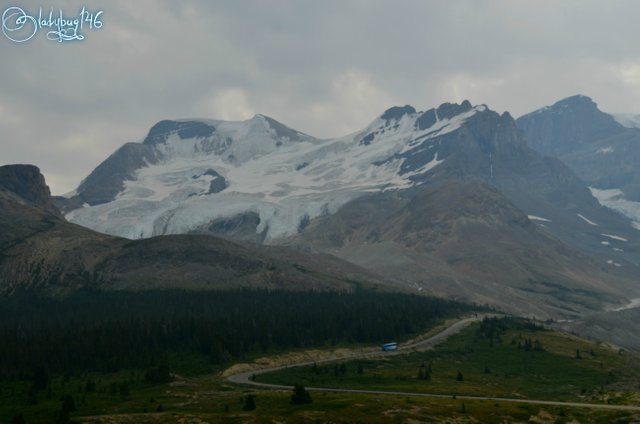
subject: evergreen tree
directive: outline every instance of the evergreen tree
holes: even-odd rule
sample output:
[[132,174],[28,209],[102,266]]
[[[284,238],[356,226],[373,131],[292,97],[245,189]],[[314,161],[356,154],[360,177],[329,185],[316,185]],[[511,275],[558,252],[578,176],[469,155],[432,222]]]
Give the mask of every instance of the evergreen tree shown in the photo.
[[92,379],[88,379],[85,385],[84,391],[87,393],[92,393],[96,391],[96,384]]
[[244,403],[242,409],[245,411],[252,411],[256,409],[255,395],[249,394],[244,399]]
[[73,396],[69,395],[65,395],[62,399],[62,409],[66,410],[69,412],[75,412],[76,410],[75,400],[74,400]]
[[294,387],[293,393],[291,397],[291,404],[307,404],[312,402],[311,395],[302,385],[296,384]]
[[153,384],[163,384],[171,382],[173,379],[170,373],[170,370],[168,364],[163,362],[157,368],[153,368],[147,371],[145,375],[145,381],[149,382]]
[[534,351],[540,352],[544,351],[544,350],[541,343],[537,338],[534,343]]
[[35,366],[33,373],[33,386],[36,391],[45,390],[47,387],[50,381],[49,375],[47,371],[44,367],[40,366]]
[[24,415],[21,413],[19,413],[14,415],[11,421],[11,424],[25,424],[25,422]]
[[121,397],[121,399],[125,401],[130,399],[130,390],[128,382],[124,381],[118,385],[118,387],[119,393]]

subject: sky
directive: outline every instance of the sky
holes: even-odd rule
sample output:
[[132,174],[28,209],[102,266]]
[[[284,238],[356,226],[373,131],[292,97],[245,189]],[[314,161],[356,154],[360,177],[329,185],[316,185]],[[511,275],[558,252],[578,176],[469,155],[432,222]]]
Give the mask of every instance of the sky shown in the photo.
[[19,44],[0,34],[0,164],[31,163],[40,167],[55,195],[71,191],[100,163],[124,143],[142,140],[152,125],[160,120],[175,118],[248,119],[257,113],[268,115],[296,129],[318,137],[335,137],[360,130],[390,106],[410,104],[419,110],[466,99],[516,117],[574,94],[588,95],[606,112],[640,113],[640,1],[451,0],[235,0],[224,1],[192,0],[106,0],[2,1],[0,12],[18,6],[31,16],[62,10],[65,17],[76,17],[83,6],[90,12],[102,11],[100,29],[82,28],[83,41],[48,41],[46,28],[36,32],[31,39]]

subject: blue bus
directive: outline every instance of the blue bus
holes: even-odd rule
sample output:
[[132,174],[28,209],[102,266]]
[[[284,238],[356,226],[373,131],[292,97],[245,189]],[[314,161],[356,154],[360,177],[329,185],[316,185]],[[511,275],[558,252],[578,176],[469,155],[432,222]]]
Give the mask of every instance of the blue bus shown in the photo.
[[382,345],[382,350],[385,351],[393,351],[398,349],[397,343],[395,342],[390,342]]

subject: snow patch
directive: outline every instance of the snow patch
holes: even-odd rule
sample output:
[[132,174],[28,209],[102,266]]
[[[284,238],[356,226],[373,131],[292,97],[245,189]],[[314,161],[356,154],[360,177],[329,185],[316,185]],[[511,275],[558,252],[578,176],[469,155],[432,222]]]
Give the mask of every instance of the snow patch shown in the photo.
[[533,215],[528,215],[528,219],[531,220],[547,222],[552,222],[551,220],[541,217]]
[[627,239],[616,235],[606,234],[601,234],[601,236],[607,237],[615,240],[624,242],[628,242],[628,240]]
[[424,173],[429,171],[434,168],[438,165],[444,162],[444,159],[440,160],[438,160],[438,153],[436,152],[433,159],[429,162],[414,172],[413,171],[413,175],[416,175]]
[[631,219],[633,227],[640,230],[640,202],[636,202],[625,199],[622,190],[618,189],[598,189],[590,187],[592,194],[598,201],[602,205],[619,212],[630,219]]
[[634,299],[630,299],[628,304],[622,307],[616,308],[617,309],[612,309],[612,311],[620,311],[640,307],[640,298],[632,298]]
[[598,224],[592,221],[580,214],[578,214],[576,215],[590,225],[594,226],[598,226]]

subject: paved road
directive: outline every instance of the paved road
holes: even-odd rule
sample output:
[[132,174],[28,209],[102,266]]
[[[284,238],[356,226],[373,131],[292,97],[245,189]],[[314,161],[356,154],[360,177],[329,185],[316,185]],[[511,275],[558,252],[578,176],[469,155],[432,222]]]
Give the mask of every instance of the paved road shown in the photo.
[[[474,322],[480,320],[484,316],[479,316],[462,319],[456,322],[437,334],[422,340],[415,341],[409,344],[400,345],[396,351],[388,351],[376,350],[368,352],[359,352],[352,355],[339,357],[316,361],[309,361],[275,367],[266,368],[244,372],[228,376],[228,381],[239,384],[246,384],[268,388],[281,389],[289,389],[293,386],[283,386],[257,382],[252,380],[252,376],[276,371],[292,367],[310,366],[315,363],[318,364],[340,361],[369,358],[394,356],[412,351],[422,351],[431,349],[438,344],[445,340],[450,336],[459,332]],[[313,390],[321,390],[319,387]]]
[[[228,381],[239,384],[246,384],[269,389],[292,390],[293,386],[263,383],[251,380],[253,376],[276,371],[291,367],[310,366],[315,362],[317,364],[356,359],[397,355],[411,351],[422,351],[431,349],[445,340],[450,336],[459,332],[481,318],[481,317],[466,318],[456,322],[439,333],[426,339],[399,346],[397,351],[387,352],[377,351],[358,353],[348,356],[318,361],[311,361],[288,365],[268,368],[235,374],[227,377]],[[457,395],[455,399],[497,401],[543,405],[627,411],[640,411],[640,406],[617,405],[551,401],[526,399]],[[343,393],[352,393],[414,397],[443,398],[451,399],[453,395],[408,392],[352,389],[306,387],[308,391]]]

